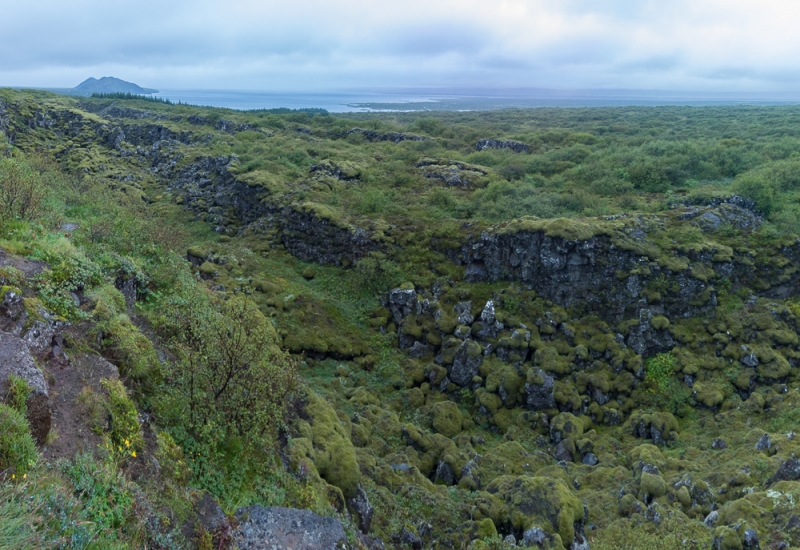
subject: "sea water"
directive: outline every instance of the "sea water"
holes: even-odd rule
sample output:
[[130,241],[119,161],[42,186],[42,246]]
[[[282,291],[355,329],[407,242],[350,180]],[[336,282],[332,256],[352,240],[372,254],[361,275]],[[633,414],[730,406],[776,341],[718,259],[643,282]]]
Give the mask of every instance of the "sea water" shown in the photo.
[[427,111],[445,110],[454,111],[489,110],[511,108],[558,107],[649,106],[683,105],[694,106],[725,105],[768,105],[800,103],[800,94],[715,93],[632,90],[471,89],[470,89],[409,89],[405,90],[352,90],[321,92],[276,92],[213,90],[163,90],[155,96],[186,104],[220,107],[242,110],[286,108],[292,109],[321,108],[330,112]]

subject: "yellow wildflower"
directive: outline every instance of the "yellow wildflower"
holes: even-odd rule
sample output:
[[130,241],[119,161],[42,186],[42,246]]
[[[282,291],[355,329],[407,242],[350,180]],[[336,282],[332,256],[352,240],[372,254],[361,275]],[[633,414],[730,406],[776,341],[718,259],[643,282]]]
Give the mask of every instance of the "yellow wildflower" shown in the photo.
[[136,451],[132,451],[131,456],[135,458],[137,455],[136,456]]

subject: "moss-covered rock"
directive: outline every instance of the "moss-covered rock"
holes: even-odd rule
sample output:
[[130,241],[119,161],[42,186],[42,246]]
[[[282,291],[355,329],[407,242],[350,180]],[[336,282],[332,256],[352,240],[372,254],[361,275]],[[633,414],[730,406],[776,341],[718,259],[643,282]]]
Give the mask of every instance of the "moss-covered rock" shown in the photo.
[[462,415],[457,405],[450,401],[444,401],[436,404],[432,407],[433,420],[432,418],[432,425],[435,430],[446,437],[452,438],[460,433],[462,429]]
[[313,447],[313,461],[322,478],[332,485],[340,488],[346,498],[354,498],[360,478],[360,473],[354,447],[346,430],[340,421],[334,408],[318,395],[310,393],[306,410],[309,420],[311,440]]
[[583,421],[572,414],[567,412],[559,414],[551,420],[551,424],[550,433],[552,442],[557,444],[563,440],[569,438],[574,441],[580,439],[584,432],[584,426]]
[[569,547],[575,539],[575,524],[583,522],[584,514],[583,506],[564,481],[553,478],[521,476],[500,476],[487,487],[486,492],[500,501],[500,506],[495,505],[491,511],[495,515],[492,518],[496,525],[507,525],[519,534],[533,527],[539,527],[549,534],[558,535],[564,547]]

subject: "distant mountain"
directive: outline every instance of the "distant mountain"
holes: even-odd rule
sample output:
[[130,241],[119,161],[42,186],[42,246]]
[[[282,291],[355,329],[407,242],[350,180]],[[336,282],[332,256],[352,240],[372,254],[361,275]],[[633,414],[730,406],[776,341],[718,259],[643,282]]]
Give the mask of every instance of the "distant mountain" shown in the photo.
[[158,90],[140,87],[136,84],[132,83],[113,77],[103,77],[99,79],[93,78],[89,78],[74,88],[70,90],[70,94],[90,96],[95,93],[129,93],[138,95],[158,93]]

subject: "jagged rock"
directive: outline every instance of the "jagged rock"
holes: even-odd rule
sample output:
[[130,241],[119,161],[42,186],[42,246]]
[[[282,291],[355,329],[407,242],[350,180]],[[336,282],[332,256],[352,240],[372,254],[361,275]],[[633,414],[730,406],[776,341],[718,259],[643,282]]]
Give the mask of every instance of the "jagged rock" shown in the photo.
[[460,325],[471,325],[474,321],[474,316],[471,315],[471,309],[472,305],[471,302],[461,302],[454,306],[455,311],[458,315],[457,320]]
[[393,316],[395,323],[400,324],[409,315],[416,310],[417,299],[417,295],[414,289],[407,289],[397,288],[390,291],[388,298],[388,307]]
[[232,547],[233,540],[230,520],[219,505],[209,493],[204,492],[203,495],[194,507],[194,512],[197,523],[201,526],[202,530],[208,533],[212,536],[212,543],[215,549],[225,550]]
[[399,537],[400,543],[406,545],[410,546],[413,550],[418,550],[422,549],[423,545],[423,540],[416,531],[417,530],[411,528],[408,525],[403,527]]
[[727,445],[725,441],[720,438],[715,438],[712,442],[712,447],[713,449],[722,450],[727,448]]
[[135,276],[130,275],[128,276],[118,276],[115,282],[115,287],[123,294],[128,312],[132,311],[137,300],[138,294],[138,284]]
[[666,412],[658,412],[650,414],[645,414],[639,411],[631,415],[632,436],[639,438],[651,439],[655,445],[665,445],[667,440],[673,440],[678,429],[678,423],[673,414]]
[[3,297],[3,301],[0,305],[0,330],[11,334],[20,335],[22,331],[24,324],[28,317],[27,311],[25,309],[22,296],[12,291],[7,291]]
[[475,147],[477,151],[480,151],[488,149],[508,149],[518,153],[530,151],[530,146],[523,143],[511,140],[484,139],[477,142]]
[[451,381],[456,384],[462,387],[467,387],[471,385],[473,377],[478,375],[479,369],[483,359],[480,346],[476,341],[466,339],[456,352],[453,362],[448,374]]
[[759,361],[755,353],[751,352],[746,354],[740,359],[741,363],[748,367],[754,368],[758,366]]
[[236,513],[236,518],[239,523],[233,534],[234,540],[240,550],[262,550],[266,548],[273,550],[336,550],[348,548],[346,533],[340,521],[334,518],[320,516],[309,511],[277,507],[263,507],[257,505],[239,509]]
[[448,463],[441,461],[437,467],[434,477],[434,483],[449,486],[455,484],[455,474],[452,468]]
[[233,134],[245,131],[255,131],[260,132],[261,130],[257,127],[253,125],[244,123],[238,123],[225,119],[218,119],[214,126],[215,129],[229,134]]
[[431,351],[429,346],[418,341],[415,341],[411,346],[409,350],[409,357],[413,359],[418,359],[423,357]]
[[800,461],[793,455],[791,458],[783,462],[776,472],[768,481],[768,486],[779,481],[795,481],[800,480]]
[[497,507],[492,510],[493,520],[496,524],[507,522],[516,532],[523,532],[534,527],[540,528],[550,535],[558,534],[566,548],[573,548],[573,543],[584,544],[584,526],[587,512],[573,492],[561,479],[554,477],[509,476],[505,475],[494,479],[486,488],[487,493],[494,496]]
[[654,502],[648,506],[645,512],[645,519],[652,522],[656,525],[660,525],[662,520],[662,516],[660,512],[658,503]]
[[744,550],[758,550],[760,547],[759,541],[757,533],[754,529],[750,528],[745,531],[744,536],[742,541]]
[[0,332],[0,396],[6,396],[8,376],[13,375],[25,380],[32,389],[27,401],[27,415],[30,425],[32,435],[39,445],[43,445],[50,430],[52,419],[50,397],[46,381],[43,374],[37,367],[28,345],[22,339],[6,333]]
[[583,458],[582,460],[583,464],[591,466],[595,466],[599,462],[596,456],[592,453],[587,453]]
[[771,437],[770,439],[769,434],[765,433],[760,437],[755,446],[755,450],[762,452],[767,452],[771,450],[772,446]]
[[574,457],[573,453],[567,444],[566,440],[559,442],[554,453],[554,457],[557,461],[562,462],[572,462]]
[[356,517],[358,526],[361,532],[365,534],[369,533],[374,513],[374,509],[371,505],[365,491],[361,485],[359,485],[355,496],[347,501],[348,508]]
[[533,527],[523,532],[522,542],[524,546],[531,547],[536,547],[543,548],[548,538],[546,533],[541,529],[537,527]]
[[709,513],[705,518],[703,523],[708,527],[713,527],[717,522],[719,518],[719,512],[715,510]]
[[554,393],[555,383],[554,379],[542,370],[537,368],[532,370],[532,375],[529,373],[528,380],[525,386],[526,404],[529,408],[533,410],[552,409],[556,407]]

